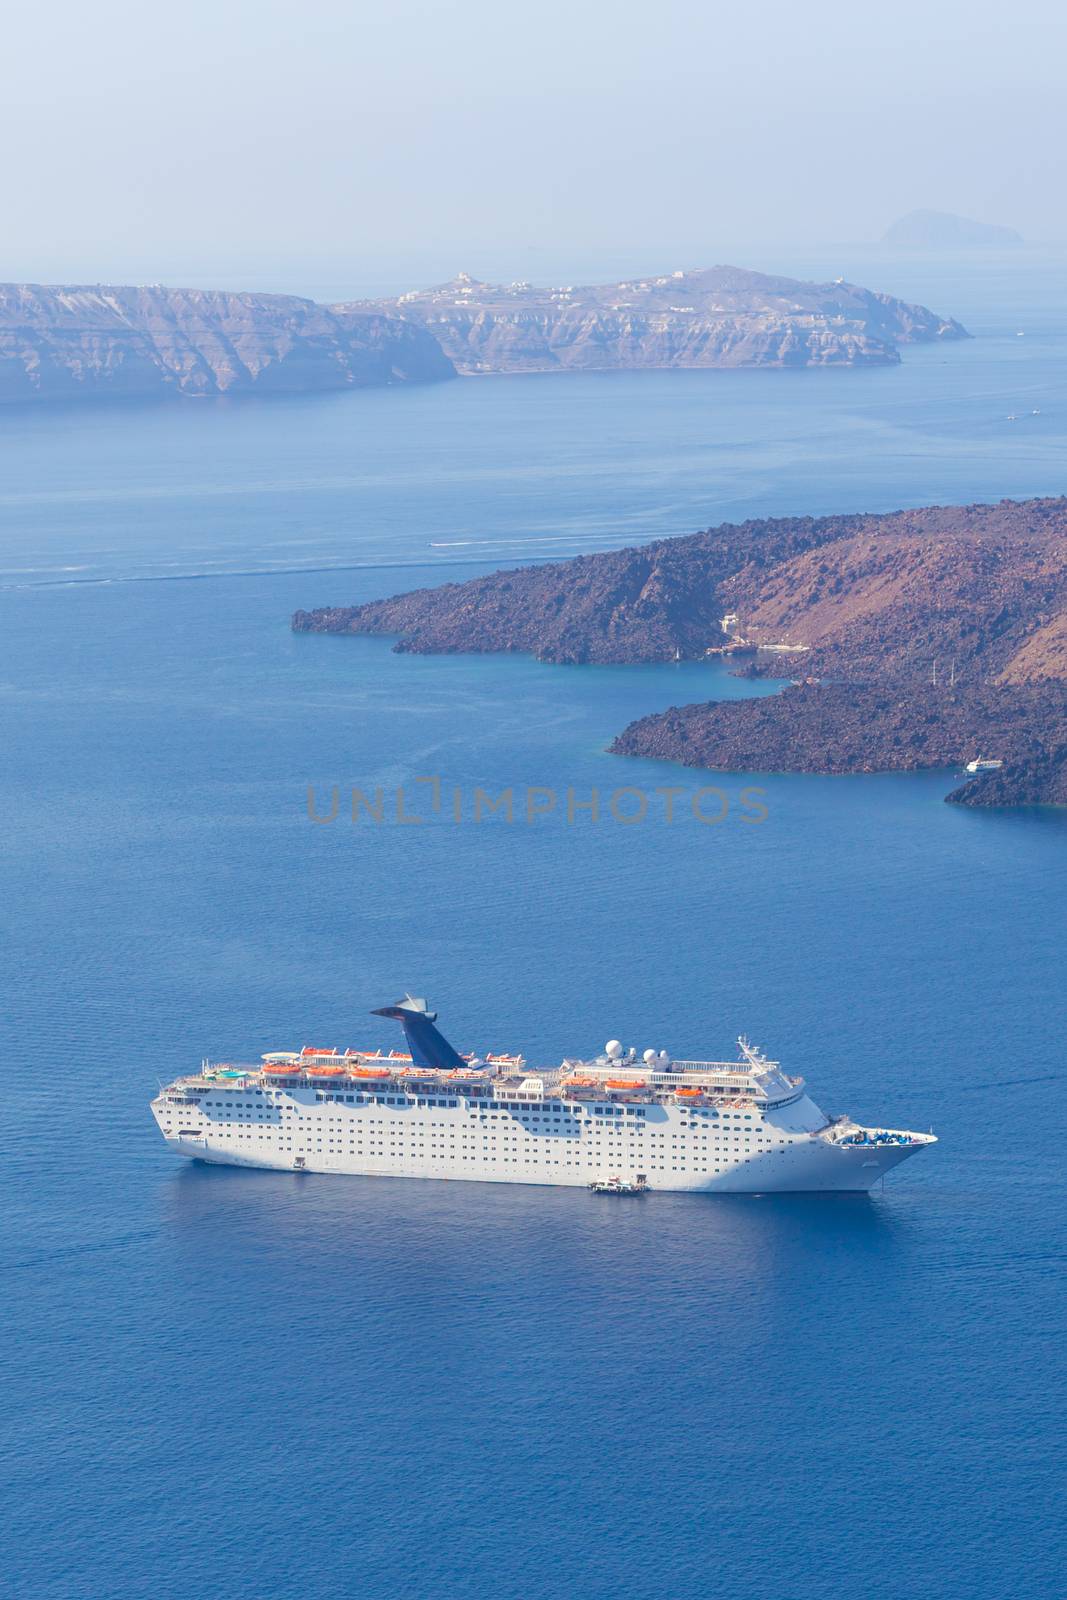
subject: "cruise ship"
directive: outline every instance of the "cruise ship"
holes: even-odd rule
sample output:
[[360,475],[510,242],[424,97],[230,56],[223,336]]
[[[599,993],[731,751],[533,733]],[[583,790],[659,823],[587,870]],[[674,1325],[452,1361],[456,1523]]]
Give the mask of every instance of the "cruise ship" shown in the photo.
[[315,1048],[266,1053],[255,1065],[204,1061],[199,1072],[164,1086],[150,1108],[168,1146],[179,1155],[206,1162],[298,1172],[564,1185],[640,1191],[706,1191],[739,1193],[868,1191],[894,1167],[935,1140],[933,1133],[861,1126],[846,1117],[827,1117],[808,1096],[803,1078],[787,1074],[742,1037],[733,1062],[672,1059],[665,1050],[627,1050],[615,1039],[594,1059],[565,1059],[557,1069],[530,1069],[521,1054],[460,1055],[444,1038],[425,999],[409,996],[370,1014],[400,1022],[407,1049]]

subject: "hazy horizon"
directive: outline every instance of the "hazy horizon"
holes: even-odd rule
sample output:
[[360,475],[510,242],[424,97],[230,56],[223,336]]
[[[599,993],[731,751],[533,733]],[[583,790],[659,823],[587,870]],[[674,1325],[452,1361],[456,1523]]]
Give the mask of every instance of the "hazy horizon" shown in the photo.
[[1065,114],[1059,88],[1067,20],[1043,2],[980,15],[956,0],[925,7],[911,0],[878,25],[836,0],[799,11],[778,0],[751,17],[670,0],[654,12],[596,1],[577,13],[557,0],[521,16],[475,0],[459,12],[431,0],[373,0],[356,15],[336,0],[315,0],[297,16],[275,0],[216,9],[194,0],[173,28],[125,0],[106,0],[89,11],[62,0],[44,13],[17,12],[8,22],[9,59],[47,63],[47,70],[12,74],[0,116],[10,150],[2,191],[7,237],[2,280],[204,283],[265,289],[326,276],[363,288],[440,280],[463,268],[479,275],[540,279],[652,270],[826,250],[836,241],[873,244],[896,217],[915,208],[940,209],[1012,227],[1037,242],[1063,231],[1052,196],[1063,190]]

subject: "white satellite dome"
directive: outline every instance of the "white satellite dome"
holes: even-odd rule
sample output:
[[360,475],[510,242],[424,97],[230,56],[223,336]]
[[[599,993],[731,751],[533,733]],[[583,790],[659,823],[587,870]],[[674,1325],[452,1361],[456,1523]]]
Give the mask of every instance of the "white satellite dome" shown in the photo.
[[651,1066],[657,1062],[657,1053],[654,1049],[648,1048],[643,1054],[643,1059],[647,1065]]
[[620,1041],[613,1039],[607,1042],[605,1046],[605,1052],[609,1058],[615,1058],[622,1054],[622,1046]]

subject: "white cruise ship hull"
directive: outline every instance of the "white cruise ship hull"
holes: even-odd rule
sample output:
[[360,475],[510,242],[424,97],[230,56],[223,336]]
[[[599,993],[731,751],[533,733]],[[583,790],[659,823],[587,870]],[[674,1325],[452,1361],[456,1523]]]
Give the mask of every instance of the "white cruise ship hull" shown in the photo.
[[151,1104],[167,1146],[182,1156],[211,1163],[294,1172],[583,1187],[612,1181],[637,1190],[757,1193],[869,1191],[894,1167],[935,1138],[902,1130],[865,1129],[843,1118],[831,1121],[806,1094],[803,1078],[789,1076],[741,1038],[738,1062],[672,1060],[665,1051],[626,1052],[617,1040],[608,1041],[603,1056],[530,1073],[522,1056],[461,1057],[436,1029],[426,1001],[409,996],[372,1014],[401,1021],[409,1051],[304,1048],[264,1055],[262,1067],[204,1063],[200,1073],[173,1081]]
[[[182,1156],[210,1163],[284,1171],[356,1176],[378,1176],[586,1187],[610,1176],[632,1181],[643,1175],[651,1190],[735,1193],[866,1192],[922,1145],[857,1146],[840,1144],[818,1133],[783,1130],[768,1148],[739,1150],[703,1149],[669,1112],[663,1130],[651,1136],[667,1146],[649,1150],[647,1132],[635,1151],[599,1150],[582,1135],[535,1134],[536,1150],[491,1150],[491,1145],[523,1143],[522,1119],[507,1119],[517,1131],[497,1132],[483,1149],[481,1129],[467,1133],[468,1150],[448,1151],[450,1128],[457,1143],[463,1141],[464,1120],[434,1128],[403,1111],[372,1134],[364,1110],[344,1107],[350,1115],[321,1119],[309,1107],[308,1127],[289,1144],[281,1126],[262,1134],[240,1116],[223,1116],[223,1126],[181,1136],[156,1113],[169,1148]],[[359,1143],[392,1141],[401,1148],[378,1153],[350,1148],[361,1117],[366,1125]],[[446,1150],[440,1153],[418,1148],[443,1133]],[[758,1136],[748,1131],[739,1141],[743,1147]]]

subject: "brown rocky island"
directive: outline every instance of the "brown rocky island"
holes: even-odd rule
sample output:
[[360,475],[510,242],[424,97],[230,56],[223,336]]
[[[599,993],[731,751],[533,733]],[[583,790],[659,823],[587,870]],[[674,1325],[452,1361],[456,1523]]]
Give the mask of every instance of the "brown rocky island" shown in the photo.
[[363,605],[295,613],[296,631],[401,635],[395,649],[420,653],[526,651],[551,662],[619,663],[726,655],[745,673],[793,679],[793,685],[775,697],[686,706],[641,719],[618,735],[613,751],[719,770],[842,772],[943,768],[985,758],[1004,765],[966,783],[948,798],[970,804],[1067,803],[1067,499],[1053,499],[865,515],[749,521],[640,547],[507,571]]

